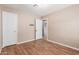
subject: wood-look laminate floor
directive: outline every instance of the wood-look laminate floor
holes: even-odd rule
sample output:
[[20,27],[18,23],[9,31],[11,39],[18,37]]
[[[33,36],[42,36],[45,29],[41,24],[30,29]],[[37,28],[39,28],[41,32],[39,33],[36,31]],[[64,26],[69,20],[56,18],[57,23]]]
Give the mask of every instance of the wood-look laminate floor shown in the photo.
[[41,39],[39,40],[33,41],[21,44],[10,46],[6,47],[2,49],[2,53],[0,54],[5,55],[74,55],[79,54],[79,51],[74,50],[66,47],[64,47],[60,45],[46,41],[46,40]]

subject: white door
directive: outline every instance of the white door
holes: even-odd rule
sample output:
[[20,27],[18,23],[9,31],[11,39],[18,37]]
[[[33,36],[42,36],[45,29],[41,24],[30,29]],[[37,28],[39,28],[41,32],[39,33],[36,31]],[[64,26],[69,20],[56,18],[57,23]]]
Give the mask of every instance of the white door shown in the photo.
[[42,39],[42,20],[38,19],[36,21],[36,39]]
[[11,45],[16,44],[17,40],[17,14],[15,13],[7,12],[3,11],[2,14],[2,18],[3,22],[2,20],[3,24],[3,47]]

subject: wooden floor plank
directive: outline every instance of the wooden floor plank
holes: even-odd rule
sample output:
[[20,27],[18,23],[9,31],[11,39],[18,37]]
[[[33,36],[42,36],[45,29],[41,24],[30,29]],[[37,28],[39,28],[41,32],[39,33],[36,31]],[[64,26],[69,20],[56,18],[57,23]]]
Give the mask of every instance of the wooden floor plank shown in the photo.
[[46,41],[47,40],[39,39],[41,40],[37,40],[25,43],[21,44],[14,45],[3,48],[1,54],[4,55],[79,55],[79,51],[74,50],[60,45]]

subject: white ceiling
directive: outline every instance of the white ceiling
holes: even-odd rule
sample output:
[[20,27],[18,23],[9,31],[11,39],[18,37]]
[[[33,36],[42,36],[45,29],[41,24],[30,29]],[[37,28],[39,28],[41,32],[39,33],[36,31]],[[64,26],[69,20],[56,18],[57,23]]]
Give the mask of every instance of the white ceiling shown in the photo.
[[45,16],[46,15],[57,11],[67,7],[72,6],[71,4],[39,4],[39,6],[37,7],[33,7],[34,4],[6,4],[2,6],[5,6],[13,8],[24,11],[27,11],[32,13],[40,17],[41,16]]

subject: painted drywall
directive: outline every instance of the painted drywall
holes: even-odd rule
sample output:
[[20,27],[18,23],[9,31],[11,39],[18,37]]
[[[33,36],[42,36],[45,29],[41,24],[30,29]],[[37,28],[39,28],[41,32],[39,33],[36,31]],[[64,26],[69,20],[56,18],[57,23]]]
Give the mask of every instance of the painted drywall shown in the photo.
[[0,12],[0,53],[1,51],[1,46],[2,45],[1,42],[2,44],[1,40],[2,42],[1,38],[2,40],[1,33],[1,9]]
[[23,13],[19,13],[18,20],[19,18],[18,23],[18,41],[20,42],[25,41],[34,40],[35,39],[34,36],[34,26],[30,26],[30,24],[34,24],[35,18],[34,16],[29,14]]
[[[0,5],[1,8],[0,9],[1,10],[0,15],[2,11],[13,12],[13,13],[17,13],[18,17],[17,30],[18,28],[18,34],[17,37],[18,35],[17,43],[29,41],[34,40],[34,26],[30,26],[30,24],[34,24],[34,21],[36,16],[30,13],[19,10],[14,9]],[[0,35],[0,44],[2,47],[2,42],[1,41],[4,41],[2,40],[1,39],[1,35]],[[1,30],[2,26],[0,25],[0,33],[1,33]],[[2,23],[1,20],[3,19],[0,19],[0,23],[1,24]],[[0,16],[1,18],[1,14]]]
[[59,11],[55,12],[43,17],[43,19],[48,19],[48,40],[50,40],[63,44],[68,45],[72,47],[78,48],[79,50],[79,5],[74,5],[72,6]]

